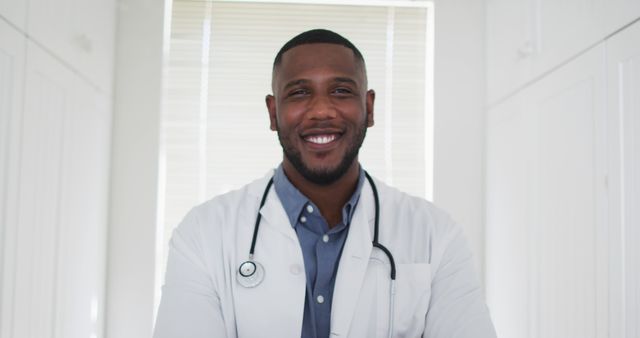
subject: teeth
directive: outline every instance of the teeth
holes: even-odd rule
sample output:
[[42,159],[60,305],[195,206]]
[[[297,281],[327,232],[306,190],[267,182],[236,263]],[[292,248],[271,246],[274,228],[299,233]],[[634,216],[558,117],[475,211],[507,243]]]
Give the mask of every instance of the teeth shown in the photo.
[[319,144],[325,144],[330,142],[336,139],[336,135],[320,135],[316,136],[310,136],[306,138],[306,140],[312,143]]

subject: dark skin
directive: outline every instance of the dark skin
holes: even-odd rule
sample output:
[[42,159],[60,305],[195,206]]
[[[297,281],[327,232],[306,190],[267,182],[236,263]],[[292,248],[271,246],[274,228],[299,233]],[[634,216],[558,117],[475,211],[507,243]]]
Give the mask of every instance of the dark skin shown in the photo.
[[[284,53],[280,64],[274,69],[272,85],[273,95],[267,95],[266,102],[269,113],[271,130],[278,130],[282,146],[299,155],[305,167],[314,172],[330,173],[335,172],[350,151],[359,148],[364,129],[373,126],[373,111],[375,92],[367,89],[367,80],[363,63],[357,59],[352,51],[346,47],[334,44],[318,43],[297,46]],[[283,169],[290,181],[319,208],[331,229],[342,221],[342,208],[352,195],[356,187],[359,176],[359,163],[356,155],[353,161],[344,163],[348,166],[346,171],[334,181],[328,184],[318,184],[311,181],[284,155],[283,160]]]

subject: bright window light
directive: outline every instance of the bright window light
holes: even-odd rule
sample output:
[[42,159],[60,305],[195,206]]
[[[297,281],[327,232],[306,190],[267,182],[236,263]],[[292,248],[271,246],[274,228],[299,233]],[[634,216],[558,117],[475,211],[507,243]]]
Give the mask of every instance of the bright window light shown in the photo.
[[[239,187],[263,176],[282,161],[282,152],[275,133],[269,129],[269,119],[263,98],[271,92],[271,68],[274,57],[283,44],[298,33],[315,28],[326,28],[337,32],[351,40],[363,53],[367,66],[369,87],[376,91],[375,126],[369,129],[359,157],[363,167],[373,175],[411,194],[431,199],[432,194],[433,124],[433,3],[425,1],[272,1],[194,1],[174,0],[171,10],[168,59],[166,63],[162,124],[162,140],[163,178],[161,185],[160,238],[165,247],[173,230],[190,208],[217,195]],[[164,271],[167,251],[164,247],[158,253],[158,271]]]

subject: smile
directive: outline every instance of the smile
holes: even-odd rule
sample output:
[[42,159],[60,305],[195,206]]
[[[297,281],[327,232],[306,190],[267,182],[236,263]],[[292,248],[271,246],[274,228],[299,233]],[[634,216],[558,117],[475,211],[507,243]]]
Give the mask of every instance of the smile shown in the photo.
[[337,139],[339,135],[335,134],[328,134],[326,135],[313,135],[305,137],[304,140],[311,143],[318,144],[326,144],[331,142]]

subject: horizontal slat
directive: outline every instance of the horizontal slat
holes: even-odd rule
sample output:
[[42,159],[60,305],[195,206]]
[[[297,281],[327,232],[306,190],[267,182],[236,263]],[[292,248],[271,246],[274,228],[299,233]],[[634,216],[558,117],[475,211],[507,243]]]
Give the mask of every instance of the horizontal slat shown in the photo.
[[[165,225],[171,229],[192,206],[215,195],[240,186],[262,175],[281,161],[282,152],[275,133],[269,130],[269,120],[263,97],[271,91],[271,70],[274,57],[281,46],[297,33],[314,28],[327,28],[339,32],[356,44],[365,57],[370,87],[376,89],[375,127],[369,130],[359,159],[371,173],[381,178],[387,177],[384,151],[386,143],[391,142],[393,165],[392,177],[396,186],[415,195],[425,196],[425,158],[431,150],[425,149],[424,120],[425,116],[426,8],[394,8],[392,88],[386,88],[387,38],[389,11],[388,7],[284,4],[245,2],[177,1],[173,4],[170,53],[163,116],[163,130],[166,161]],[[392,91],[390,112],[386,111],[386,93]],[[393,113],[392,125],[385,122],[385,114]],[[392,139],[385,139],[385,128],[390,128]]]

